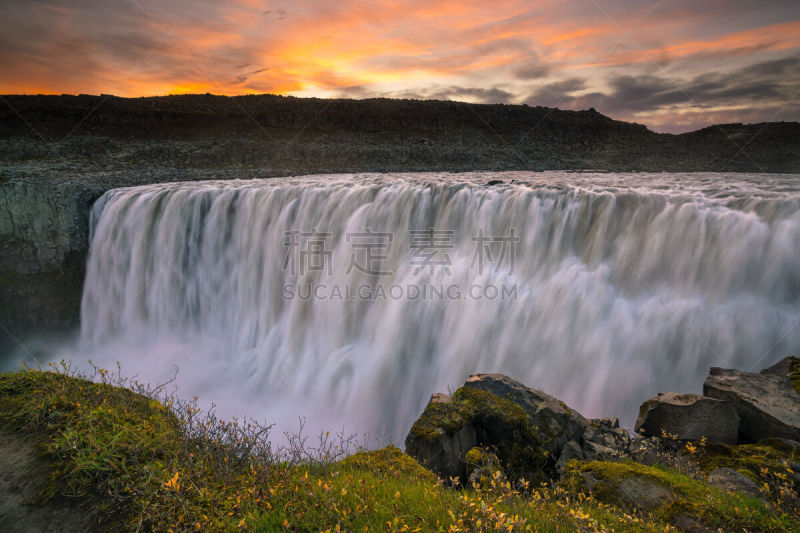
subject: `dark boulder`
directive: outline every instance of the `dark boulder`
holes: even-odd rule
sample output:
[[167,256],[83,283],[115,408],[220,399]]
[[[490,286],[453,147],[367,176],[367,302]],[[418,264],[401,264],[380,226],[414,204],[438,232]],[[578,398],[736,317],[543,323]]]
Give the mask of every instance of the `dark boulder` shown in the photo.
[[569,441],[581,442],[585,429],[591,424],[581,414],[568,407],[565,403],[539,390],[530,388],[506,376],[499,374],[473,374],[466,382],[464,386],[486,391],[508,400],[521,407],[528,415],[531,423],[534,427],[546,450],[554,457],[558,457],[561,451]]
[[434,395],[419,419],[414,423],[405,441],[407,453],[445,479],[457,476],[462,481],[467,479],[468,470],[466,456],[473,447],[489,448],[496,454],[506,474],[516,479],[520,477],[530,480],[543,480],[552,469],[552,461],[547,455],[524,410],[512,402],[486,391],[462,386],[451,398],[438,394]]
[[738,439],[739,417],[734,406],[729,402],[693,394],[679,394],[668,391],[648,400],[642,404],[635,427],[636,432],[646,437],[660,436],[664,433],[677,436],[680,440],[701,440],[704,436],[708,441],[736,444]]
[[729,402],[735,407],[740,419],[740,434],[754,441],[767,438],[781,438],[800,441],[800,395],[793,386],[792,377],[796,376],[800,365],[800,357],[787,357],[775,365],[758,373],[743,372],[735,369],[711,368],[709,374],[704,383],[704,395]]
[[415,423],[405,441],[406,452],[417,460],[423,465],[446,479],[457,477],[464,479],[467,473],[464,459],[468,451],[477,445],[475,428],[469,424],[463,409],[454,403],[450,396],[440,393],[433,394],[420,419]]
[[413,426],[406,439],[407,452],[423,464],[445,478],[458,475],[462,481],[469,470],[465,458],[470,443],[496,453],[505,474],[511,479],[522,477],[530,481],[559,477],[568,460],[610,456],[630,443],[630,436],[626,430],[619,428],[616,419],[588,420],[558,399],[499,374],[474,374],[451,398],[441,394],[434,395],[423,413]]

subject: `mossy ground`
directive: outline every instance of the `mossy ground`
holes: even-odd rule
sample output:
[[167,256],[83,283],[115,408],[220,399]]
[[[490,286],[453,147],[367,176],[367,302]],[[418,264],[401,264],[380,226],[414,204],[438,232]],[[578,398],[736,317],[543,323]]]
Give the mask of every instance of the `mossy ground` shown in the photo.
[[[42,501],[55,494],[76,495],[97,510],[106,529],[117,531],[416,531],[665,531],[667,515],[647,518],[568,489],[512,484],[499,474],[483,489],[449,487],[395,447],[360,452],[335,462],[285,460],[268,449],[256,446],[259,430],[206,417],[198,419],[195,407],[101,383],[52,372],[30,371],[0,374],[0,425],[38,439],[43,454],[52,460],[53,481]],[[739,502],[739,514],[762,513],[763,506],[750,501],[726,499],[699,483],[692,485],[681,478],[673,482],[698,501],[719,497],[725,508],[709,502],[715,517],[726,511],[737,517],[731,502]],[[769,530],[786,523],[777,517],[743,521],[752,530]]]
[[727,467],[738,471],[757,481],[759,480],[762,470],[766,469],[770,470],[781,471],[785,469],[787,461],[800,462],[800,450],[787,442],[776,439],[767,439],[754,444],[743,444],[735,446],[720,444],[709,444],[697,462],[707,472],[718,468]]
[[586,484],[584,474],[588,473],[597,480],[592,492],[597,499],[607,504],[631,509],[630,503],[623,501],[623,483],[627,480],[638,480],[654,487],[663,487],[670,496],[660,503],[645,510],[652,519],[659,522],[676,523],[682,517],[688,517],[708,528],[725,530],[770,531],[800,531],[800,524],[795,517],[786,516],[772,511],[762,502],[757,499],[734,493],[729,493],[666,467],[648,466],[633,462],[585,462],[571,461],[567,467],[563,483],[572,490],[581,490]]

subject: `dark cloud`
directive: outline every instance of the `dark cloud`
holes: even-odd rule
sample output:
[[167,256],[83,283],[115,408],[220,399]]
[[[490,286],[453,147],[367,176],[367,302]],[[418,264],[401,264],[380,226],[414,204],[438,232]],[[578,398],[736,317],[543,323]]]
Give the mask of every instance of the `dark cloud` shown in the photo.
[[337,96],[343,98],[361,99],[368,98],[372,98],[378,96],[368,86],[362,85],[353,85],[339,88]]
[[254,70],[237,76],[233,82],[235,84],[240,84],[244,83],[249,79],[254,76],[258,74],[269,70],[269,68],[262,68]]
[[512,73],[515,78],[521,80],[532,80],[544,78],[553,71],[553,65],[542,59],[541,54],[536,51],[529,51],[525,60],[516,63]]
[[[800,90],[800,54],[783,58],[752,64],[730,72],[708,72],[687,80],[647,74],[638,76],[630,75],[613,75],[607,80],[610,91],[578,94],[588,87],[583,78],[571,78],[539,87],[524,101],[529,104],[572,109],[584,109],[593,107],[610,116],[626,120],[633,120],[636,114],[672,111],[694,114],[711,110],[718,116],[725,115],[752,118],[758,116],[762,120],[781,119],[780,110],[784,108],[788,111],[792,106],[786,106]],[[735,112],[718,110],[725,107],[737,108]]]
[[586,88],[586,79],[575,77],[547,84],[540,87],[533,92],[524,102],[530,105],[549,107],[563,107],[565,103],[571,102],[574,98],[571,93],[582,90]]
[[288,16],[288,12],[282,8],[276,9],[268,9],[263,11],[263,14],[267,16],[269,20],[283,20]]
[[625,114],[662,109],[681,104],[700,108],[707,107],[757,105],[783,100],[789,100],[800,88],[800,54],[790,57],[754,64],[726,73],[712,72],[699,75],[689,80],[674,79],[657,76],[617,76],[610,79],[611,93],[603,97],[603,101],[598,106],[612,113]]
[[425,96],[429,99],[446,100],[458,100],[467,99],[481,103],[507,103],[512,99],[514,95],[507,91],[494,87],[490,89],[451,86],[434,91]]

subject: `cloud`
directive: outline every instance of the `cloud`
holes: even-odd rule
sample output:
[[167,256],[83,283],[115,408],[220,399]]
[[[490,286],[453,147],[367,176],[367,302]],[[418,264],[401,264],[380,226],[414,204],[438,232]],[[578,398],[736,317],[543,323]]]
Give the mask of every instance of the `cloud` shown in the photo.
[[513,70],[513,73],[516,78],[522,80],[530,80],[544,78],[551,72],[551,66],[538,62],[529,62],[518,67]]
[[583,90],[587,83],[586,79],[576,77],[550,83],[541,86],[534,91],[524,102],[530,105],[549,107],[562,107],[565,102],[570,102],[574,97],[572,93]]
[[249,79],[258,74],[265,72],[269,70],[269,68],[262,68],[250,71],[237,76],[233,82],[234,85],[246,83],[245,82]]
[[593,107],[616,118],[636,120],[660,129],[672,129],[669,121],[702,123],[702,117],[751,117],[760,108],[765,115],[778,109],[798,83],[795,62],[800,52],[800,4],[794,0],[726,0],[653,2],[606,0],[598,4],[566,0],[544,0],[529,4],[511,0],[408,0],[404,2],[383,2],[304,0],[191,0],[115,2],[96,0],[3,0],[0,5],[4,29],[0,34],[0,92],[109,93],[127,96],[189,92],[223,93],[270,92],[302,96],[407,97],[465,100],[486,103],[522,103],[575,108]]
[[469,87],[452,86],[436,90],[427,94],[426,98],[430,99],[445,100],[467,100],[479,103],[508,103],[514,95],[507,91],[495,87],[488,89]]
[[[751,64],[729,72],[707,72],[688,79],[647,74],[637,75],[611,75],[606,82],[610,90],[585,92],[587,81],[581,78],[571,78],[540,86],[524,101],[529,104],[572,109],[586,109],[592,107],[605,114],[625,120],[641,121],[641,117],[649,117],[649,123],[663,126],[680,115],[682,123],[662,128],[671,131],[684,131],[688,128],[710,124],[709,117],[745,120],[793,120],[797,118],[792,102],[800,90],[800,53],[790,56]],[[705,115],[706,121],[697,120]]]

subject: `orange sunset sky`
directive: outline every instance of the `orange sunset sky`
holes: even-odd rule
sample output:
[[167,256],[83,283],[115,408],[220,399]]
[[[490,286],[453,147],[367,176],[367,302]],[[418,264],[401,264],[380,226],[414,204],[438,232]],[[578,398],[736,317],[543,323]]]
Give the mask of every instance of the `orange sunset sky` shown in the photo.
[[570,109],[594,108],[614,118],[642,123],[657,131],[681,132],[720,122],[754,122],[800,119],[800,0],[724,1],[720,0],[422,1],[300,0],[296,1],[238,0],[226,1],[194,0],[0,0],[0,93],[104,93],[127,96],[212,92],[222,94],[273,93],[307,96],[363,98],[379,97],[448,99],[482,103],[523,103]]

